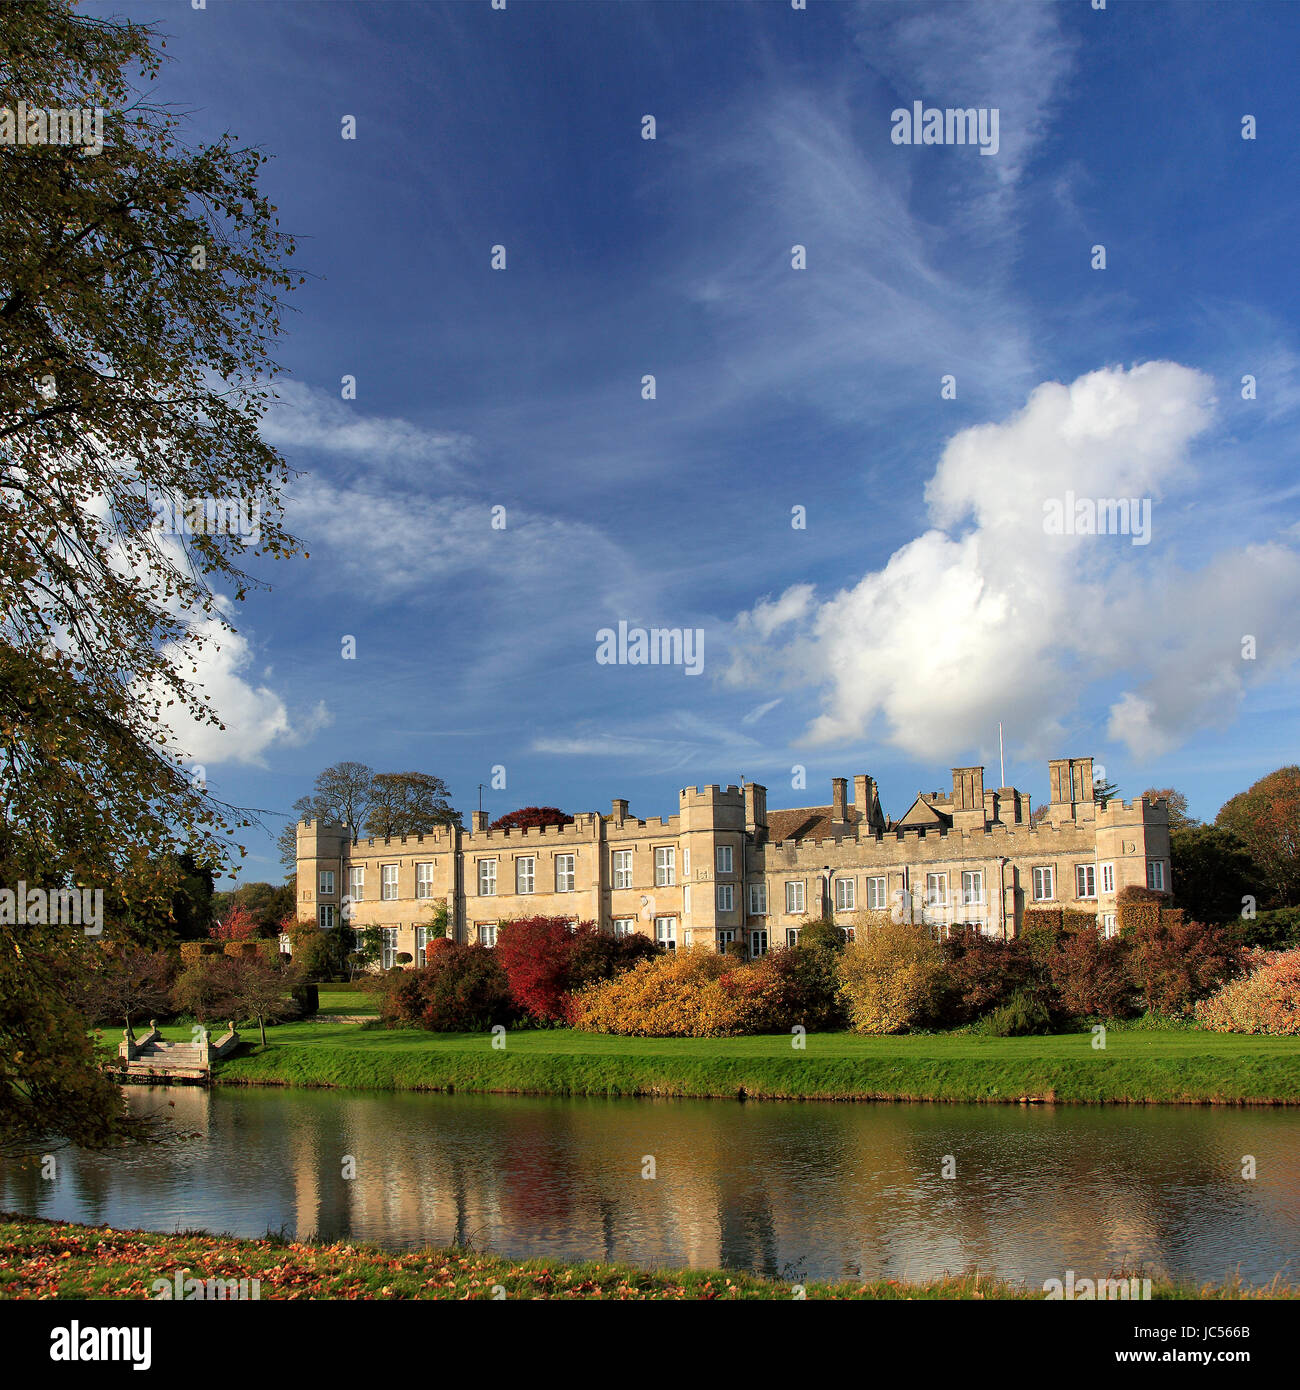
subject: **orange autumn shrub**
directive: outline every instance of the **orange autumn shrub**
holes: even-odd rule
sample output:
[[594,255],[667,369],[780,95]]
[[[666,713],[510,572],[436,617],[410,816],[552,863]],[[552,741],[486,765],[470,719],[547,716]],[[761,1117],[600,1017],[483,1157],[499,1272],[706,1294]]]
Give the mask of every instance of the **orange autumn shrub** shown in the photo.
[[859,933],[856,941],[846,946],[839,960],[840,987],[854,1031],[871,1034],[894,1034],[925,1026],[938,1018],[946,980],[942,947],[921,924],[888,921]]
[[1196,1021],[1211,1031],[1282,1036],[1300,1035],[1300,948],[1284,951],[1250,951],[1245,958],[1247,975],[1224,985],[1215,994],[1195,1005]]
[[734,962],[705,948],[694,948],[648,958],[610,980],[597,982],[570,996],[569,1019],[573,1026],[584,1031],[632,1036],[671,1037],[700,1037],[731,1036],[743,1031],[745,1008],[722,979],[737,968]]

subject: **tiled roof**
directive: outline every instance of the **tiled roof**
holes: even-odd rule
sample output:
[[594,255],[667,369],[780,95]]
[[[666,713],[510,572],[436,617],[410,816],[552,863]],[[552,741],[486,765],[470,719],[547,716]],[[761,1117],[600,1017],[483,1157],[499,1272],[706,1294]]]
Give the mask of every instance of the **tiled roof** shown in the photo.
[[[769,841],[774,842],[799,839],[810,840],[828,839],[832,837],[832,805],[767,811]],[[846,812],[848,825],[855,825],[860,817],[856,807],[849,805]]]

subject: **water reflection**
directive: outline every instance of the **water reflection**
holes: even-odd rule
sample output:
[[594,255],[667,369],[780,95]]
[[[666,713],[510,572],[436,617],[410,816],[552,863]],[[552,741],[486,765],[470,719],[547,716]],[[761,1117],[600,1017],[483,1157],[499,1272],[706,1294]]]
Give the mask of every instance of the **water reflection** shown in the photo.
[[[915,1278],[975,1268],[1037,1284],[1070,1268],[1094,1276],[1127,1265],[1212,1280],[1238,1267],[1249,1281],[1269,1280],[1300,1252],[1300,1115],[1281,1109],[1244,1110],[616,1101],[295,1091],[130,1088],[132,1107],[170,1114],[179,1136],[163,1144],[103,1156],[64,1149],[55,1181],[41,1180],[39,1162],[7,1162],[0,1171],[0,1203],[11,1209],[68,1219],[165,1229],[198,1226],[256,1236],[271,1230],[364,1240],[397,1247],[466,1243],[512,1255],[622,1260],[637,1265],[726,1265],[791,1279],[858,1275]],[[1256,1157],[1257,1179],[1240,1176],[1245,1154]]]

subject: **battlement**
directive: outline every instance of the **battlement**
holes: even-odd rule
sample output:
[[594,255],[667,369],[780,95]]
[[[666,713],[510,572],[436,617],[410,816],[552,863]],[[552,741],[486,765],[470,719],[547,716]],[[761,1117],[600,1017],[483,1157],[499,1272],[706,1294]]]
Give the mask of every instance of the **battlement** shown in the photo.
[[586,843],[590,840],[596,817],[595,812],[582,812],[576,814],[571,822],[562,826],[552,825],[517,827],[486,828],[467,832],[463,838],[464,844],[479,848],[486,844],[530,843],[548,840],[554,842]]
[[730,783],[725,789],[718,784],[708,784],[702,789],[695,787],[684,788],[679,793],[679,799],[685,805],[709,805],[727,803],[732,805],[743,806],[744,797],[742,789]]
[[297,823],[298,833],[308,832],[345,835],[349,833],[349,827],[342,823],[304,818]]

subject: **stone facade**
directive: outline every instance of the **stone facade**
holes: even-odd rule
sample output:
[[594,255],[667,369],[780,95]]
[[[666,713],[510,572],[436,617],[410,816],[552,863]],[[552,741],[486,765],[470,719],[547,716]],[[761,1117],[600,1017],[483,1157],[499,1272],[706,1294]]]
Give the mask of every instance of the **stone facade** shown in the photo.
[[546,915],[596,922],[606,931],[643,933],[671,945],[719,948],[738,940],[753,954],[787,944],[804,918],[829,915],[848,932],[863,909],[909,914],[938,928],[969,922],[998,937],[1017,934],[1028,906],[1055,906],[1093,911],[1102,925],[1113,929],[1116,893],[1128,884],[1170,888],[1168,818],[1165,802],[1095,800],[1091,758],[1053,760],[1049,764],[1050,801],[1040,822],[1031,825],[1030,797],[1014,788],[985,788],[983,767],[953,768],[951,792],[920,793],[899,820],[883,815],[874,778],[856,776],[850,803],[847,779],[834,778],[830,805],[768,811],[762,785],[682,789],[676,816],[642,820],[630,816],[627,801],[614,800],[610,814],[580,813],[569,826],[490,831],[485,813],[474,812],[469,832],[450,826],[425,835],[352,841],[346,827],[306,821],[298,825],[298,915],[329,926],[388,927],[384,964],[405,953],[418,958],[436,905],[446,903],[457,940],[492,944],[497,924],[519,916]]

